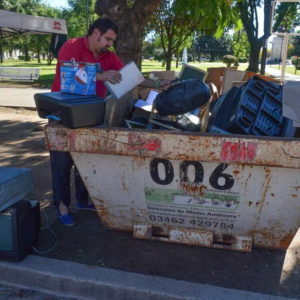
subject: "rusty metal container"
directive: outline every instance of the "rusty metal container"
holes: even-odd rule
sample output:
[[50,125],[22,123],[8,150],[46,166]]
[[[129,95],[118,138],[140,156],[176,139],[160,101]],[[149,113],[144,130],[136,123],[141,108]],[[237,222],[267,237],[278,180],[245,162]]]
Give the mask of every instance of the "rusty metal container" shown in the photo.
[[73,157],[103,223],[109,228],[119,230],[131,231],[135,237],[164,241],[243,251],[251,251],[252,245],[269,248],[287,249],[300,225],[300,139],[293,139],[227,135],[213,135],[197,133],[180,133],[168,131],[156,131],[116,128],[111,129],[95,128],[69,129],[59,125],[48,125],[46,132],[47,147],[52,150],[69,151]]

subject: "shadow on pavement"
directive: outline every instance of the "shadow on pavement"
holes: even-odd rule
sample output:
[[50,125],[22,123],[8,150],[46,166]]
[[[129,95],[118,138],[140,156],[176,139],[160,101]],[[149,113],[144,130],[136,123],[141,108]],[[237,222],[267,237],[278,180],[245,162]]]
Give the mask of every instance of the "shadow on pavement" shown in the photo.
[[[172,278],[187,281],[244,290],[276,295],[295,296],[299,295],[300,288],[291,287],[281,289],[280,281],[285,255],[284,251],[261,249],[253,249],[251,253],[245,253],[192,246],[134,239],[131,233],[113,231],[104,228],[95,212],[81,211],[74,214],[76,225],[70,228],[63,226],[56,220],[52,227],[58,236],[57,249],[46,256],[55,258],[68,260],[86,264],[94,265],[131,272]],[[40,241],[38,246],[42,248],[49,246],[49,240],[45,239],[47,232]]]
[[33,180],[35,187],[39,187],[34,191],[38,200],[42,200],[50,194],[51,188],[49,184],[50,180],[50,168],[48,154],[45,148],[43,126],[40,122],[22,122],[10,120],[0,120],[0,138],[1,142],[0,147],[0,166],[23,167],[32,169]]

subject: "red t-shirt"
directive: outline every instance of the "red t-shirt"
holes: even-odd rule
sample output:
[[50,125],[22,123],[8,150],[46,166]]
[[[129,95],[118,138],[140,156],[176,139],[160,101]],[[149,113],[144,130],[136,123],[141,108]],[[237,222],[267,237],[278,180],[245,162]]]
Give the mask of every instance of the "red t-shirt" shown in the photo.
[[[52,87],[52,92],[60,91],[60,61],[70,61],[73,59],[77,62],[100,63],[100,66],[103,71],[114,70],[120,70],[124,65],[118,56],[111,51],[107,51],[100,54],[95,58],[93,54],[89,49],[88,45],[88,41],[86,37],[81,37],[68,40],[62,47],[59,52],[58,61],[56,67],[56,72],[54,80]],[[96,81],[96,94],[100,97],[104,98],[107,94],[107,90],[103,82],[104,81]]]

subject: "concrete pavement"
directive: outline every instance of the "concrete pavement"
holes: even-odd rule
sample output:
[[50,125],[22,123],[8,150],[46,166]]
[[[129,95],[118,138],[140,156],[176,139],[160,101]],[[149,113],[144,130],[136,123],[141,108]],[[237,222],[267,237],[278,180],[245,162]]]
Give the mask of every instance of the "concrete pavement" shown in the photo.
[[[277,69],[276,70],[276,66],[272,67],[268,66],[266,68],[266,73],[267,73],[279,79],[281,79],[281,70]],[[300,76],[298,75],[287,73],[285,73],[284,81],[300,81]]]
[[41,93],[50,92],[50,89],[32,88],[23,87],[25,88],[4,87],[0,87],[0,106],[16,107],[35,108],[34,95],[36,93]]
[[16,286],[54,295],[78,299],[99,299],[103,300],[107,299],[111,300],[118,299],[164,300],[185,299],[226,300],[254,299],[259,300],[282,300],[286,298],[238,290],[224,288],[202,284],[193,283],[172,279],[155,276],[145,275],[80,264],[66,261],[35,256],[29,256],[19,263],[0,262],[0,283]]

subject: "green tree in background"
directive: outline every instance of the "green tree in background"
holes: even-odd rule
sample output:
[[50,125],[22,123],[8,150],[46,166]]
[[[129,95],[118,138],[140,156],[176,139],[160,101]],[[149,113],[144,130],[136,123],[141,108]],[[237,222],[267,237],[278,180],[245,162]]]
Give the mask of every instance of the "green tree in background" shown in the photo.
[[63,10],[63,16],[66,20],[68,30],[68,34],[69,38],[81,36],[85,35],[89,26],[97,17],[95,10],[95,0],[84,0],[86,1],[78,0],[69,0],[68,2],[70,9]]
[[177,60],[184,47],[188,47],[192,44],[194,33],[200,30],[208,34],[219,36],[223,33],[226,24],[227,24],[235,17],[231,14],[230,5],[230,1],[201,1],[163,0],[158,8],[154,13],[151,21],[152,27],[160,37],[161,45],[165,55],[166,65],[166,69],[169,70],[171,66],[171,62],[174,55],[176,56]]
[[[270,16],[272,0],[236,0],[236,7],[239,11],[243,26],[246,32],[250,48],[249,63],[248,70],[255,72],[259,71],[259,58],[261,50],[265,42],[270,35]],[[297,6],[293,3],[280,3],[277,8],[275,17],[276,21],[272,30],[276,31],[284,18],[288,16],[294,15]],[[263,35],[259,37],[259,33],[258,26],[259,22],[258,17],[258,7],[263,7],[264,11],[264,31]]]
[[142,46],[145,32],[145,28],[155,10],[160,4],[161,0],[97,0],[95,6],[96,13],[101,16],[105,15],[112,19],[119,27],[119,33],[115,45],[116,52],[125,63],[134,60],[140,67],[142,58]]
[[175,2],[168,0],[163,0],[158,9],[154,13],[151,20],[152,27],[155,31],[158,36],[160,41],[160,45],[163,50],[165,58],[166,64],[166,70],[171,70],[171,62],[175,54],[178,57],[180,50],[182,50],[187,43],[188,39],[192,36],[193,31],[197,30],[198,21],[190,17],[191,14],[186,10],[181,12],[180,14],[176,13],[174,6]]
[[250,46],[247,37],[246,32],[243,30],[239,30],[235,32],[234,31],[232,43],[233,52],[234,56],[238,58],[238,60],[242,62],[244,61],[248,61],[248,59],[250,51]]
[[226,36],[219,38],[218,39],[212,36],[201,35],[197,37],[195,47],[199,62],[200,60],[201,62],[201,56],[205,56],[210,58],[211,61],[215,61],[215,60],[223,58],[223,56],[228,54],[232,54],[233,50],[232,49],[232,40]]

